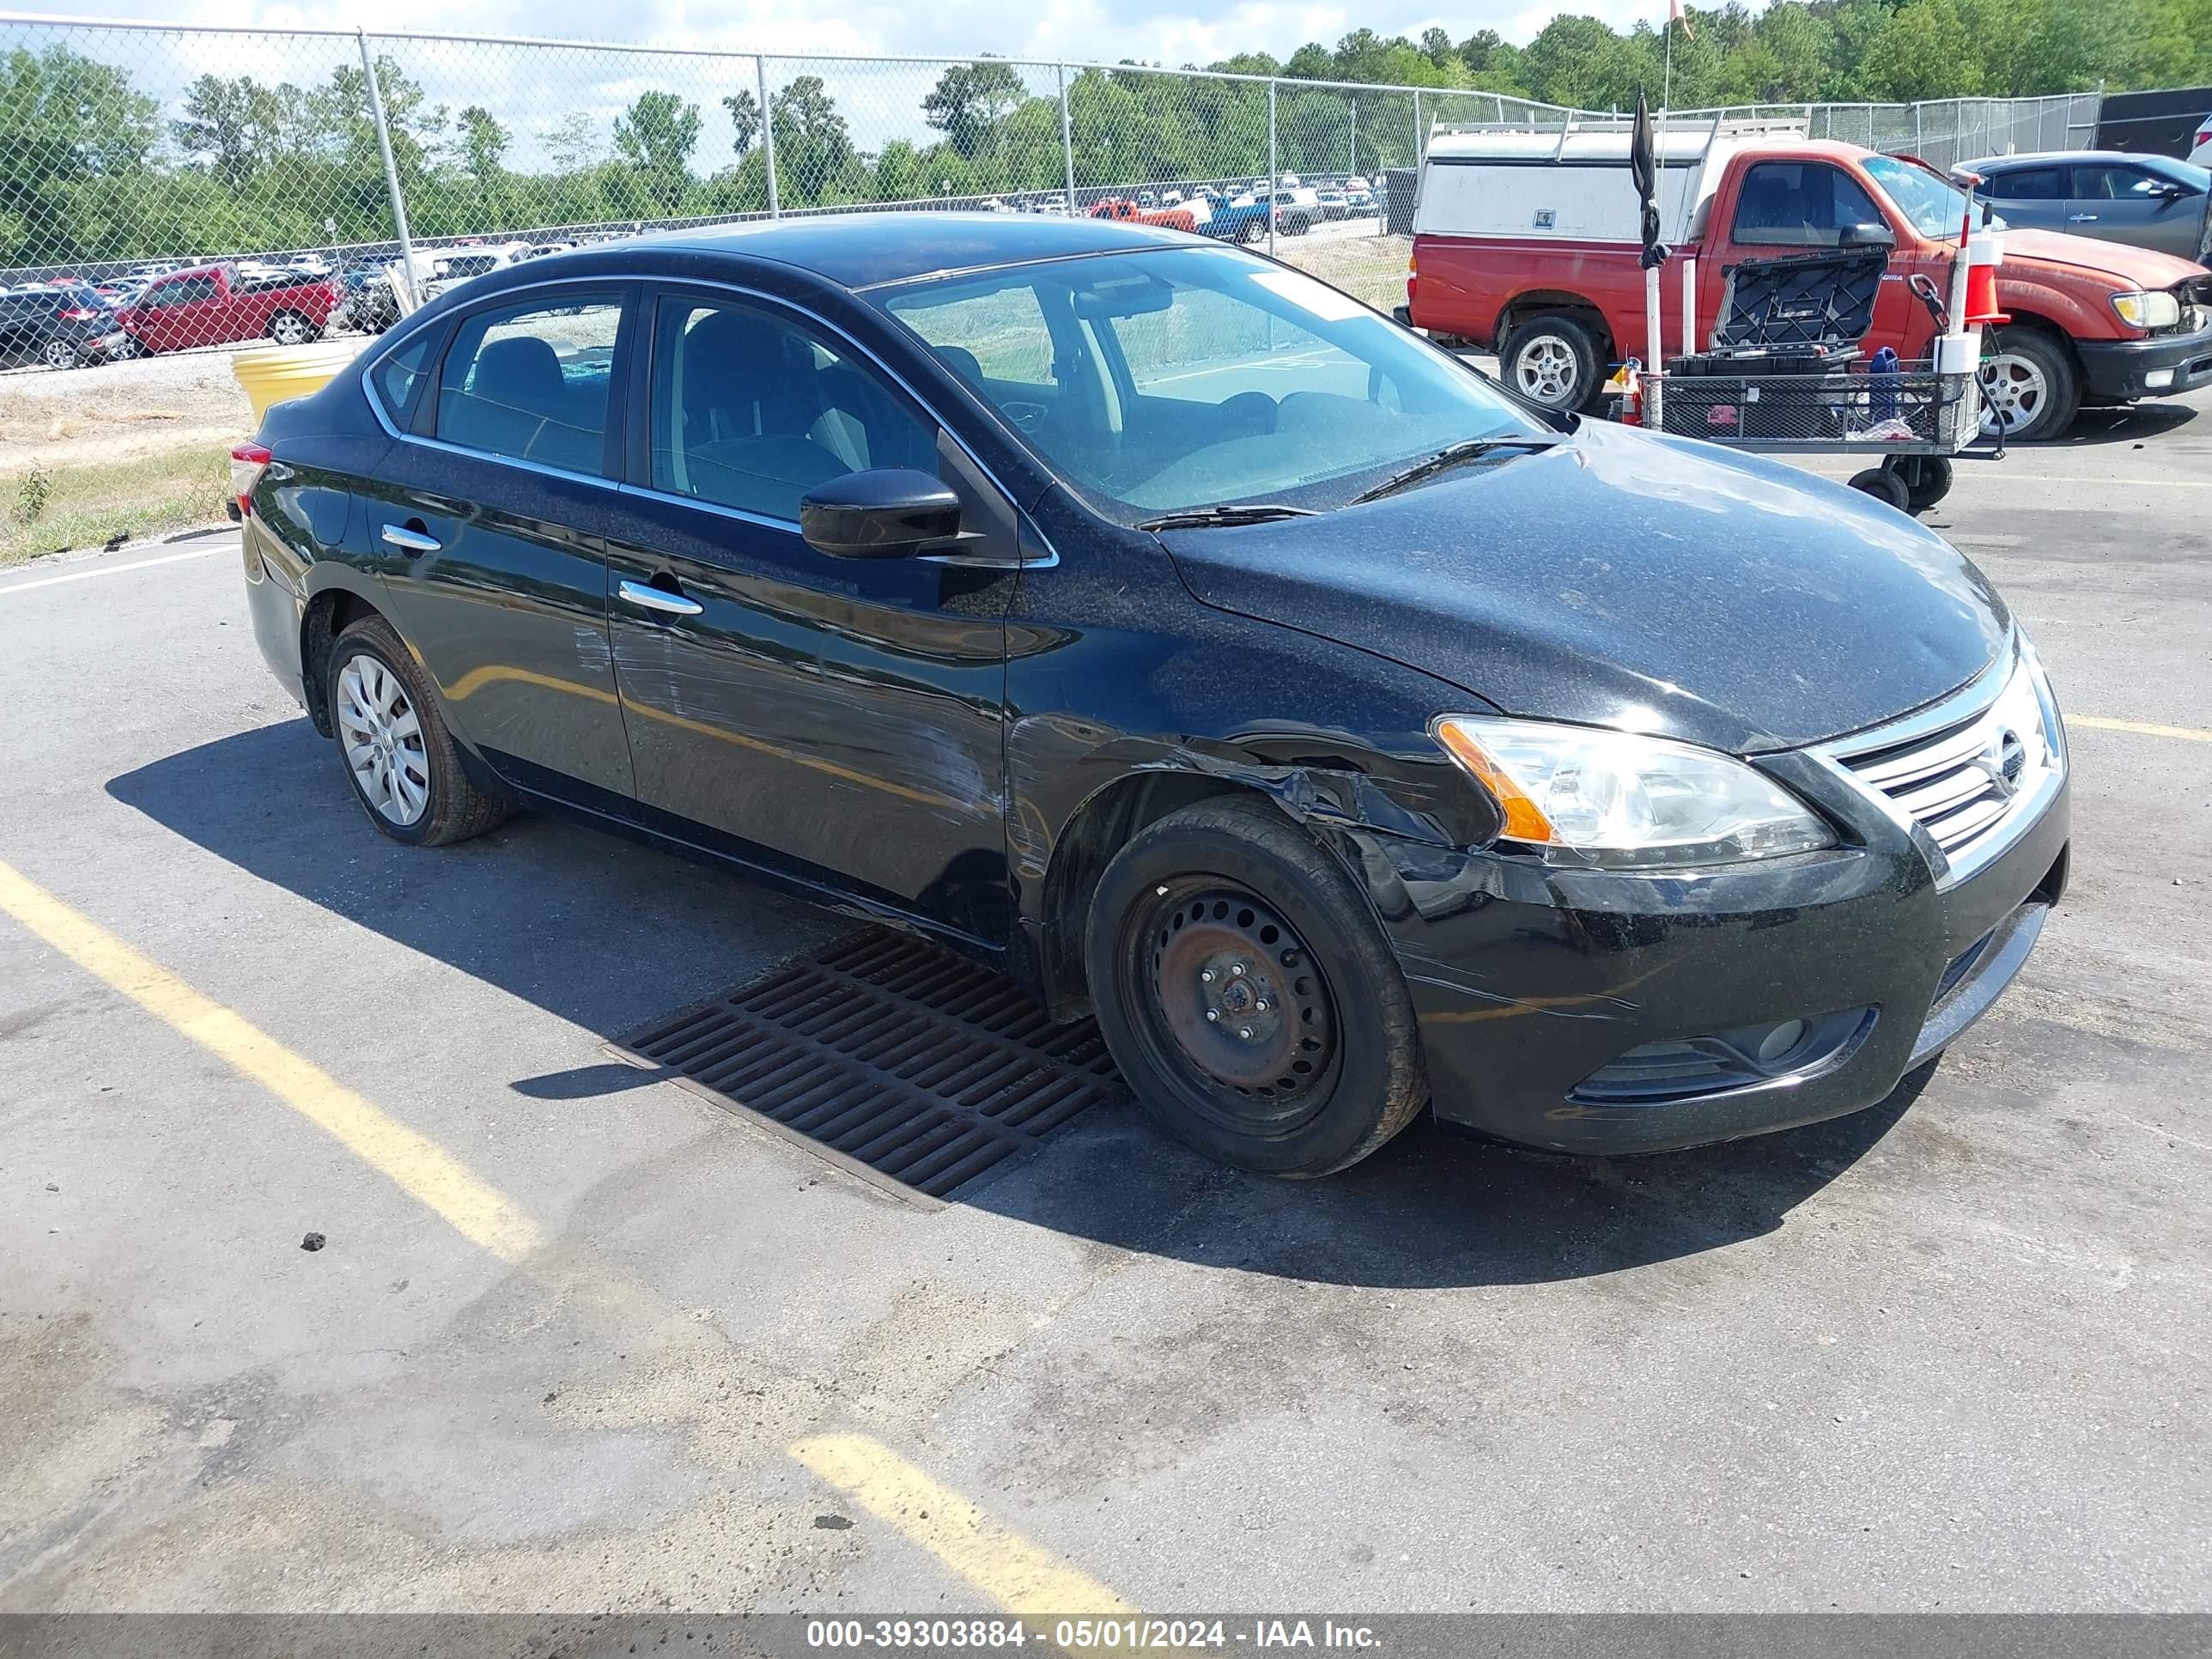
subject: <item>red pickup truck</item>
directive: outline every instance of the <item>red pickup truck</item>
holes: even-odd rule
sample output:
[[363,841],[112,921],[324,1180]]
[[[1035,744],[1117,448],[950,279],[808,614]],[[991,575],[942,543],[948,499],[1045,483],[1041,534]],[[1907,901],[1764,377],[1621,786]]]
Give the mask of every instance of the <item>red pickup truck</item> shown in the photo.
[[343,294],[334,278],[301,278],[290,271],[252,276],[228,262],[180,270],[150,283],[118,317],[141,351],[150,353],[264,337],[283,344],[306,343],[319,336]]
[[[1498,349],[1504,378],[1525,396],[1555,409],[1594,407],[1609,362],[1646,356],[1644,276],[1625,134],[1570,137],[1470,133],[1438,135],[1422,168],[1407,314],[1415,326]],[[1909,283],[1923,273],[1944,294],[1967,198],[1920,163],[1844,143],[1749,132],[1726,137],[1718,131],[1675,133],[1662,148],[1662,234],[1673,252],[1661,276],[1665,356],[1682,351],[1682,262],[1695,258],[1697,343],[1709,343],[1729,270],[1739,263],[1842,246],[1888,246],[1893,251],[1863,350],[1892,346],[1906,360],[1929,356],[1936,323]],[[2212,383],[2212,270],[2166,254],[2059,234],[2021,230],[2003,234],[1997,296],[2013,321],[1986,338],[1994,371],[1985,426],[2002,419],[2014,439],[2056,437],[2085,400],[2111,404],[2184,392]]]

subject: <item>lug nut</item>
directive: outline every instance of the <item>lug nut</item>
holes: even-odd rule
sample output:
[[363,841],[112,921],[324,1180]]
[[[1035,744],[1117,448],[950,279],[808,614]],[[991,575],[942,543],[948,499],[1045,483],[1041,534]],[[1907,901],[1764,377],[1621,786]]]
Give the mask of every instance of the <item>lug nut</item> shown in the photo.
[[1255,1004],[1255,1011],[1264,1012],[1268,1009],[1270,1004],[1263,998],[1258,1000]]
[[1238,1035],[1242,1039],[1249,1040],[1253,1034],[1249,1027],[1239,1028]]
[[1214,972],[1211,968],[1201,969],[1200,979],[1203,983],[1212,983],[1215,976]]
[[1206,1018],[1210,1023],[1218,1022],[1219,1017],[1218,1011],[1210,1009],[1206,1012]]
[[1242,976],[1245,972],[1245,965],[1240,963],[1232,965],[1231,971],[1234,975]]

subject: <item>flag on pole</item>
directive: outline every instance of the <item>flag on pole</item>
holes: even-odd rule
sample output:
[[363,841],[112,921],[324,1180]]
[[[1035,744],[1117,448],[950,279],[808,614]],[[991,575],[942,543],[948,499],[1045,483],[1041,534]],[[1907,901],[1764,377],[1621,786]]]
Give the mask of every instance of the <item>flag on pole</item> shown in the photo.
[[1694,34],[1683,0],[1669,0],[1669,22],[1680,22],[1686,38],[1694,39]]

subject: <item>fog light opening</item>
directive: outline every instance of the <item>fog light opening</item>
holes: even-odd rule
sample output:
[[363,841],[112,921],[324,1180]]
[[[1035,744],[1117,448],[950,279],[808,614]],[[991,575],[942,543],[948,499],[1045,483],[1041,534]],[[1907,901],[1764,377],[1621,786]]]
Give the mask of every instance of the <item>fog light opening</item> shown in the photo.
[[1756,1057],[1762,1064],[1771,1065],[1786,1054],[1802,1040],[1807,1028],[1803,1019],[1792,1019],[1771,1027],[1756,1046]]
[[2174,371],[2171,368],[2148,371],[2145,376],[2146,389],[2159,389],[2169,387],[2174,383]]

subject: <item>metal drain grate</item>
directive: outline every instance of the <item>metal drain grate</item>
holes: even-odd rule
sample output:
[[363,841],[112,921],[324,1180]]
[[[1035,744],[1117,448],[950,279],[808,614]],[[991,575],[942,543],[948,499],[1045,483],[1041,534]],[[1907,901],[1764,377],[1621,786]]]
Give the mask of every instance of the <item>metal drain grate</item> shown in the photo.
[[1091,1105],[1121,1095],[1121,1085],[1094,1022],[1057,1026],[1012,981],[938,946],[905,935],[871,930],[716,999],[667,1018],[611,1046],[623,1059],[673,1071],[694,1090],[780,1130],[848,1169],[901,1193],[942,1200]]

